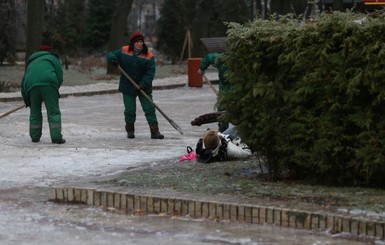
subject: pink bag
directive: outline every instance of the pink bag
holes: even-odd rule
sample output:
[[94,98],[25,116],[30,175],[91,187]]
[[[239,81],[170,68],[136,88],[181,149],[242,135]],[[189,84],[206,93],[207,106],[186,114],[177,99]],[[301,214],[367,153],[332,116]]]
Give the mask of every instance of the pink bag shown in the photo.
[[179,161],[181,162],[182,161],[195,161],[196,159],[196,155],[194,150],[193,152],[193,149],[189,146],[187,146],[187,154],[183,155],[180,159]]

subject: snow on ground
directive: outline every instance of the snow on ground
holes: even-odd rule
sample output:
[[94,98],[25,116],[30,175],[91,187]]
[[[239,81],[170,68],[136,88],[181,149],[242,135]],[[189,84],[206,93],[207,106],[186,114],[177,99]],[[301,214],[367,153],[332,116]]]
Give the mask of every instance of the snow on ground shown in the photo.
[[[182,128],[184,134],[182,135],[172,127],[170,123],[158,112],[157,113],[161,133],[165,135],[165,140],[150,140],[150,133],[139,103],[137,107],[136,138],[132,140],[126,138],[124,129],[123,106],[121,93],[102,95],[75,97],[71,96],[60,99],[60,104],[62,115],[62,133],[67,142],[62,145],[54,145],[50,141],[45,109],[43,113],[43,135],[39,143],[32,143],[28,133],[29,121],[28,123],[29,109],[22,109],[0,120],[0,180],[3,188],[25,185],[37,185],[42,186],[51,185],[58,182],[78,180],[87,177],[103,176],[123,171],[130,167],[149,164],[159,164],[163,160],[177,161],[181,155],[186,153],[186,145],[194,146],[207,127],[191,126],[190,122],[199,115],[213,111],[215,96],[210,87],[206,84],[201,88],[192,88],[187,86],[182,88],[169,90],[157,90],[153,92],[154,100],[164,113]],[[1,114],[20,105],[20,101],[0,103]],[[86,85],[96,89],[99,85]],[[216,128],[216,124],[206,126]],[[172,83],[172,77],[167,82]],[[178,76],[175,80],[182,79]]]

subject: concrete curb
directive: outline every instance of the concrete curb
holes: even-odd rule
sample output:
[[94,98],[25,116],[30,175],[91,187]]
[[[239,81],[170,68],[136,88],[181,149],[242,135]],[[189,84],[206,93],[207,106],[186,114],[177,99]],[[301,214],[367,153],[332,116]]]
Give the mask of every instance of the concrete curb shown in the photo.
[[[112,83],[104,81],[100,81],[100,82],[92,84],[73,86],[62,86],[60,89],[60,95],[62,98],[70,96],[91,96],[96,95],[107,94],[118,93],[118,83]],[[169,78],[164,78],[154,79],[153,84],[153,90],[159,90],[172,89],[184,87],[188,85],[188,75],[174,76],[171,82]],[[23,101],[20,91],[18,92],[0,93],[0,102]],[[214,72],[210,72],[205,75],[211,80],[213,84],[218,84],[218,75]],[[87,86],[91,85],[98,85],[102,84],[103,85],[96,88],[91,88]],[[202,81],[202,85],[206,83],[205,81]]]
[[165,213],[169,215],[188,216],[194,218],[206,218],[218,220],[225,220],[255,224],[267,224],[299,229],[322,231],[326,231],[332,234],[336,234],[341,233],[348,234],[357,239],[385,240],[385,220],[372,220],[363,218],[346,216],[325,212],[312,212],[296,209],[250,204],[246,204],[240,203],[235,200],[223,201],[216,201],[209,197],[192,197],[187,194],[183,194],[176,196],[164,194],[159,195],[143,192],[139,194],[132,192],[123,192],[90,188],[68,187],[53,187],[50,194],[49,201],[72,203],[80,203],[100,207],[106,207],[135,212],[153,213],[157,214],[161,213]]
[[[105,94],[111,94],[120,92],[116,89],[106,89],[108,90],[92,91],[73,92],[65,93],[61,93],[59,97],[63,98],[71,96],[89,96]],[[183,83],[179,84],[175,84],[163,85],[153,86],[153,90],[158,90],[173,89],[177,88],[184,87],[187,85]],[[10,97],[3,97],[5,98],[0,97],[0,102],[22,101],[23,101],[23,99],[20,93],[20,96]]]

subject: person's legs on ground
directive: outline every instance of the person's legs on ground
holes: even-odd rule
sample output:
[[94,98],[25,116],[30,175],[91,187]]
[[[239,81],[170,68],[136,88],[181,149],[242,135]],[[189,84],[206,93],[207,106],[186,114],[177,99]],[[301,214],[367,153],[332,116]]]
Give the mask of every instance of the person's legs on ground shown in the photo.
[[135,129],[134,125],[136,120],[136,96],[132,96],[123,94],[123,100],[125,108],[124,112],[125,122],[125,128],[127,133],[127,137],[131,139],[135,138]]
[[[224,132],[229,127],[229,123],[224,121],[220,118],[218,120],[218,131],[220,132]],[[225,110],[219,109],[218,108],[218,112],[222,112]]]
[[45,87],[41,87],[43,99],[45,103],[45,105],[47,112],[47,117],[49,125],[51,140],[52,143],[57,144],[61,144],[65,143],[65,141],[62,136],[61,129],[61,114],[59,104],[59,93],[56,88],[55,88],[51,86],[43,86]]
[[219,121],[218,124],[218,130],[219,132],[223,132],[227,130],[229,125],[227,122],[223,122]]
[[[152,139],[162,139],[165,137],[159,131],[158,123],[157,119],[154,105],[150,102],[142,95],[140,93],[139,98],[140,102],[143,110],[145,114],[146,119],[149,125],[150,130]],[[152,100],[152,95],[148,95]]]
[[229,135],[230,139],[233,139],[239,136],[239,135],[236,128],[233,124],[230,123],[228,128],[224,131],[221,133]]
[[40,91],[40,87],[36,87],[31,90],[29,94],[30,102],[30,107],[29,128],[29,134],[31,138],[32,142],[39,142],[42,134],[42,125],[43,121],[41,109],[42,101],[42,99]]

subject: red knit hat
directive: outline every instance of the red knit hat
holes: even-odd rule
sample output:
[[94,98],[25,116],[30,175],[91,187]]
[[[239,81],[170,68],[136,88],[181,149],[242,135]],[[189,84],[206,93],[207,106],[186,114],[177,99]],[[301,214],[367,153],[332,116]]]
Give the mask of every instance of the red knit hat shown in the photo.
[[49,45],[40,45],[38,48],[39,51],[51,51],[52,49],[53,48]]
[[134,32],[129,38],[131,46],[132,45],[136,42],[140,40],[144,41],[144,36],[139,32]]

